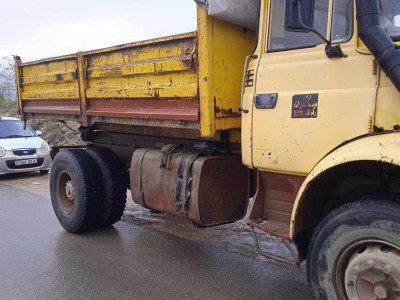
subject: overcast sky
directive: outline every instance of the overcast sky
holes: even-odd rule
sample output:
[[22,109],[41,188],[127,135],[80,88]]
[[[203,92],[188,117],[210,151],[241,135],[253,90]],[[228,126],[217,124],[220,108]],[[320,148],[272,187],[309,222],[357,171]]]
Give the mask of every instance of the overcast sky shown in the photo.
[[19,54],[24,62],[50,57],[106,47],[136,41],[182,33],[196,30],[196,10],[195,3],[191,0],[149,0],[143,1],[133,0],[0,0],[0,57]]

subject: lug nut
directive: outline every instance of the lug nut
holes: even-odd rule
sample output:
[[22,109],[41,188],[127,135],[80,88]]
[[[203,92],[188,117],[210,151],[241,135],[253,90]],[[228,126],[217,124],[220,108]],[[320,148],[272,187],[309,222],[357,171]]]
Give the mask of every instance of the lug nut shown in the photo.
[[350,287],[353,287],[354,286],[354,282],[353,281],[349,281],[347,285]]
[[389,274],[393,272],[393,266],[389,265],[388,265],[384,267],[384,272],[385,274]]
[[375,264],[376,263],[372,260],[368,260],[366,263],[366,267],[369,268],[373,268]]
[[354,266],[352,269],[352,273],[356,275],[360,273],[360,267],[358,266]]

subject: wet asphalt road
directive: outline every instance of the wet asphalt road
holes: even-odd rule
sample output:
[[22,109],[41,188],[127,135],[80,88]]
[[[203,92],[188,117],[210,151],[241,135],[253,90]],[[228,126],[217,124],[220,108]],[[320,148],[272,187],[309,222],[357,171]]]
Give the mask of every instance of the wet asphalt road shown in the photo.
[[305,300],[310,299],[305,274],[247,257],[215,247],[191,241],[142,226],[121,222],[108,229],[81,235],[69,234],[63,230],[53,214],[50,201],[39,196],[0,184],[0,299],[159,299],[300,299]]

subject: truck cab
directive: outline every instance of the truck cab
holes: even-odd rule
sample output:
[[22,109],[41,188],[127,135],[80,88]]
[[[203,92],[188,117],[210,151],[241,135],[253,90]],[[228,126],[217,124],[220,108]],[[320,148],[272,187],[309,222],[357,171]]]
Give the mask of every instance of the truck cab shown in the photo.
[[[274,0],[262,1],[257,50],[249,57],[243,99],[242,128],[242,156],[244,164],[257,171],[257,191],[248,224],[259,230],[294,241],[299,249],[300,260],[307,258],[308,275],[314,295],[319,299],[387,299],[399,293],[398,282],[392,286],[386,283],[394,273],[384,271],[392,268],[399,275],[399,264],[390,262],[399,254],[399,215],[397,194],[399,193],[399,163],[398,147],[400,112],[398,71],[400,62],[399,50],[395,42],[399,41],[400,5],[395,1],[365,1],[339,0],[293,1]],[[384,230],[380,223],[394,224],[398,224]],[[385,216],[394,206],[396,213]],[[287,234],[284,224],[290,227]]]

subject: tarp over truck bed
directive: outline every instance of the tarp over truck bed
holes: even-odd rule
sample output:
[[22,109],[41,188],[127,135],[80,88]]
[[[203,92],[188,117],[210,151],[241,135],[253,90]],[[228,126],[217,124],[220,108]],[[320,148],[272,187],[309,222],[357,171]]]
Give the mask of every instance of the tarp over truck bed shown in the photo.
[[201,8],[207,11],[210,16],[227,22],[248,28],[254,30],[256,30],[259,19],[259,13],[260,0],[194,0]]
[[87,126],[106,128],[113,131],[113,126],[122,125],[180,129],[184,128],[199,131],[201,136],[212,137],[217,131],[240,127],[240,104],[241,82],[245,56],[252,53],[255,40],[255,33],[233,24],[211,18],[202,9],[198,9],[198,28],[197,32],[129,44],[26,63],[16,62],[16,74],[19,106],[22,119],[41,118],[60,120],[76,120]]

